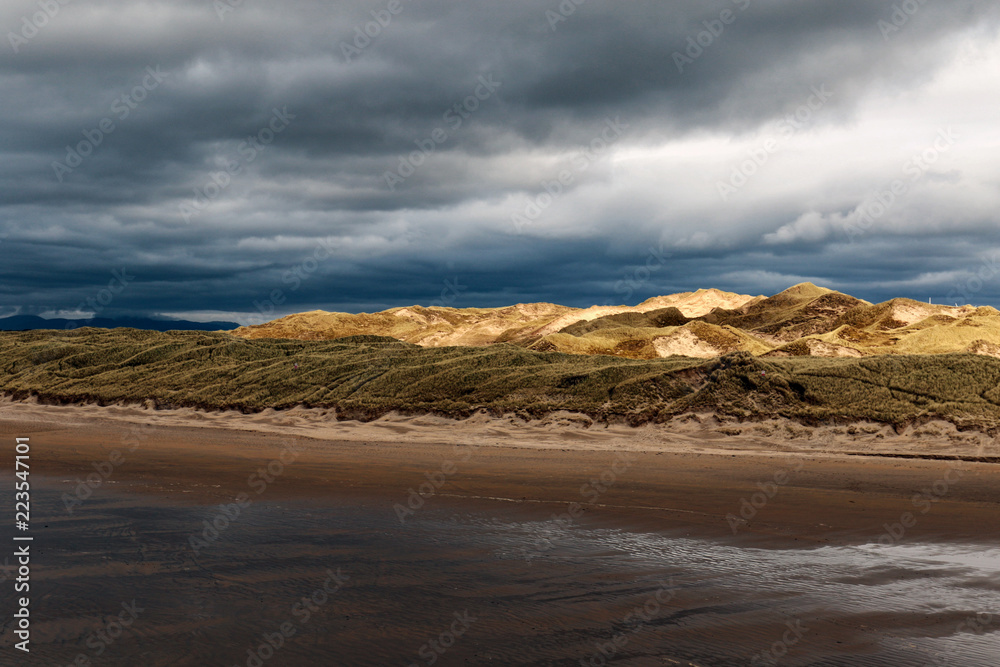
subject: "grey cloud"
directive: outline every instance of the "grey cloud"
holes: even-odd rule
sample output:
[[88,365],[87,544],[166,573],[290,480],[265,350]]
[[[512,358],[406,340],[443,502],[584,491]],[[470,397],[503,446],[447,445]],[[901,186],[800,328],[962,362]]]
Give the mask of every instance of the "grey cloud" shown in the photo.
[[[245,2],[220,18],[209,1],[142,2],[99,1],[68,4],[15,53],[6,39],[0,50],[0,229],[6,232],[0,307],[36,306],[70,310],[122,265],[141,276],[113,304],[123,312],[254,312],[253,304],[275,289],[285,289],[284,312],[320,307],[354,309],[433,301],[443,281],[458,276],[469,285],[454,305],[501,305],[510,301],[543,300],[585,305],[705,286],[756,292],[787,274],[856,290],[865,298],[890,295],[888,285],[973,262],[974,244],[927,230],[904,239],[890,224],[871,231],[863,247],[851,246],[834,230],[794,228],[801,216],[851,211],[853,190],[840,197],[793,192],[742,211],[710,198],[677,214],[671,202],[693,196],[668,181],[634,192],[621,189],[622,165],[610,155],[580,171],[538,223],[517,235],[509,220],[596,137],[607,118],[621,117],[630,127],[613,152],[622,155],[707,134],[739,140],[803,104],[813,86],[826,85],[837,92],[815,125],[841,129],[859,121],[872,99],[923,90],[952,59],[970,30],[995,40],[997,4],[975,0],[927,4],[886,40],[876,24],[892,16],[891,0],[808,3],[769,0],[674,3],[588,1],[552,28],[547,11],[558,11],[559,2],[401,2],[402,10],[347,62],[344,49],[389,3]],[[386,187],[385,176],[440,127],[448,138],[394,191]],[[337,252],[294,291],[283,280],[320,239],[337,238]],[[640,286],[621,288],[650,246],[672,242],[675,259]],[[675,57],[726,9],[736,18],[679,72]],[[483,75],[501,83],[456,129],[444,115],[475,92]],[[265,129],[275,109],[286,109],[296,118],[249,160],[245,142]],[[180,207],[214,188],[212,179],[235,161],[240,168],[188,223]],[[53,164],[97,131],[102,141],[60,180]],[[17,1],[0,10],[5,35],[38,9],[37,3]],[[962,189],[972,177],[963,168],[930,173],[927,182]],[[958,223],[971,240],[995,227],[997,220],[972,213]],[[139,101],[120,101],[148,81],[148,66],[168,74]],[[919,266],[885,257],[893,243],[921,259]],[[933,200],[944,206],[960,195],[935,190]],[[111,132],[99,131],[105,117],[115,124]]]

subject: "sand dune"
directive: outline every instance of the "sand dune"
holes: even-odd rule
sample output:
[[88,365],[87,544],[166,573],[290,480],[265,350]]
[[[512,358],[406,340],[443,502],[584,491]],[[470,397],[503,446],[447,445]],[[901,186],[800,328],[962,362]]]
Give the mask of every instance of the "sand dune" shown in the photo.
[[[751,421],[783,416],[803,423],[875,421],[902,427],[941,418],[970,429],[1000,429],[1000,363],[991,344],[979,342],[969,348],[982,354],[886,354],[865,357],[839,340],[859,337],[845,324],[829,334],[803,339],[768,352],[768,344],[734,327],[693,320],[680,327],[652,328],[648,345],[659,345],[663,358],[641,359],[538,351],[507,343],[488,346],[423,347],[386,337],[358,336],[333,340],[243,339],[224,333],[139,331],[135,329],[13,332],[0,332],[0,392],[11,397],[61,404],[137,404],[166,408],[189,407],[250,413],[299,406],[335,409],[337,419],[375,420],[393,412],[465,418],[483,410],[490,414],[537,418],[564,412],[578,413],[600,423],[663,423],[689,413],[710,412]],[[922,321],[910,326],[912,338],[928,348],[948,344],[947,330]],[[683,356],[746,347],[711,360]],[[955,325],[968,338],[980,339],[983,327]],[[584,337],[614,336],[619,329],[599,329]],[[561,332],[552,339],[579,338]]]
[[931,305],[899,297],[877,304],[805,282],[766,298],[711,289],[654,297],[634,306],[593,306],[582,310],[548,303],[520,304],[504,308],[464,309],[413,306],[374,313],[351,314],[316,311],[291,315],[265,324],[238,328],[232,334],[245,338],[332,339],[362,334],[387,336],[426,347],[461,345],[477,347],[509,342],[536,350],[645,359],[672,356],[711,358],[741,350],[755,355],[785,356],[854,357],[890,354],[939,354],[957,352],[996,355],[1000,349],[1000,312],[989,307]]

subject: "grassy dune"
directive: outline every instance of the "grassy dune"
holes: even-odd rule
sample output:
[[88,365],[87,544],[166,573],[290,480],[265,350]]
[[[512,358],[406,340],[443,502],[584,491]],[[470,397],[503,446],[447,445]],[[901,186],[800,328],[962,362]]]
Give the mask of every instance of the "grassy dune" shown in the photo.
[[803,357],[761,358],[742,352],[711,360],[680,357],[646,360],[540,352],[512,345],[425,348],[388,338],[363,336],[335,340],[241,339],[222,333],[81,329],[73,331],[0,332],[0,392],[21,399],[32,397],[50,403],[150,403],[157,406],[253,411],[299,405],[336,408],[338,417],[369,419],[394,411],[465,417],[480,409],[535,418],[559,410],[579,411],[600,420],[640,423],[665,420],[688,411],[712,411],[745,419],[783,416],[805,422],[870,420],[900,425],[941,417],[963,426],[990,429],[1000,426],[1000,359],[966,354],[831,358]]

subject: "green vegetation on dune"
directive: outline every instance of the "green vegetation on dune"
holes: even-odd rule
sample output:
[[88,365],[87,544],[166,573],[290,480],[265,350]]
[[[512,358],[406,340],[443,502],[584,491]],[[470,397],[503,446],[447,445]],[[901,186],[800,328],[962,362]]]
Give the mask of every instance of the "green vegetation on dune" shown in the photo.
[[643,360],[534,351],[513,345],[425,348],[380,336],[356,336],[334,340],[242,339],[223,333],[82,329],[71,331],[0,332],[0,392],[21,399],[32,397],[50,403],[152,403],[158,406],[253,411],[299,405],[335,408],[340,418],[372,419],[392,411],[465,417],[482,408],[496,415],[512,413],[535,418],[560,410],[579,411],[600,420],[624,420],[634,424],[663,420],[688,411],[712,411],[745,419],[785,416],[805,422],[871,420],[899,425],[932,418],[945,418],[963,426],[989,428],[1000,426],[1000,359],[966,354],[833,358],[802,357],[760,358],[741,352],[710,360],[683,357]]
[[693,319],[684,316],[675,306],[646,312],[628,312],[597,318],[593,320],[583,320],[561,329],[559,333],[581,336],[604,329],[621,327],[646,328],[656,328],[681,326]]
[[147,400],[169,407],[229,408],[249,411],[298,405],[336,407],[340,413],[369,419],[391,411],[430,412],[461,416],[483,407],[495,413],[516,412],[536,416],[557,410],[574,410],[596,414],[622,415],[690,392],[688,384],[668,373],[700,363],[685,357],[644,362],[608,357],[539,353],[512,345],[426,348],[379,336],[358,336],[328,341],[276,339],[243,340],[223,333],[170,332],[163,334],[128,329],[0,333],[0,390],[21,399],[32,395],[51,402],[141,403]]
[[707,365],[711,370],[705,386],[698,392],[679,401],[675,408],[687,410],[705,408],[744,418],[766,415],[784,416],[810,423],[854,421],[860,419],[900,425],[933,418],[943,418],[964,427],[994,428],[1000,424],[1000,360],[969,354],[927,355],[900,355],[856,358],[798,357],[763,359],[741,353],[721,358]]

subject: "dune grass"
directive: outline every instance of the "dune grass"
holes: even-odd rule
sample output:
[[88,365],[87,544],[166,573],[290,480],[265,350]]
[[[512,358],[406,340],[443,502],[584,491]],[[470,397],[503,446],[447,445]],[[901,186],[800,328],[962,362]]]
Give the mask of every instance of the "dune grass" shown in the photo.
[[760,358],[741,352],[710,360],[680,357],[646,360],[533,351],[514,345],[425,348],[379,336],[357,336],[334,340],[242,339],[223,333],[82,329],[71,331],[0,332],[0,392],[18,399],[33,397],[47,403],[145,403],[157,406],[255,411],[296,406],[336,408],[338,418],[372,419],[393,411],[410,414],[431,413],[460,418],[479,410],[537,418],[559,410],[577,411],[605,421],[624,421],[634,424],[664,420],[689,411],[710,411],[743,419],[786,417],[809,423],[867,420],[900,425],[944,417],[963,427],[993,429],[1000,425],[1000,359],[967,354],[829,358],[806,357]]

